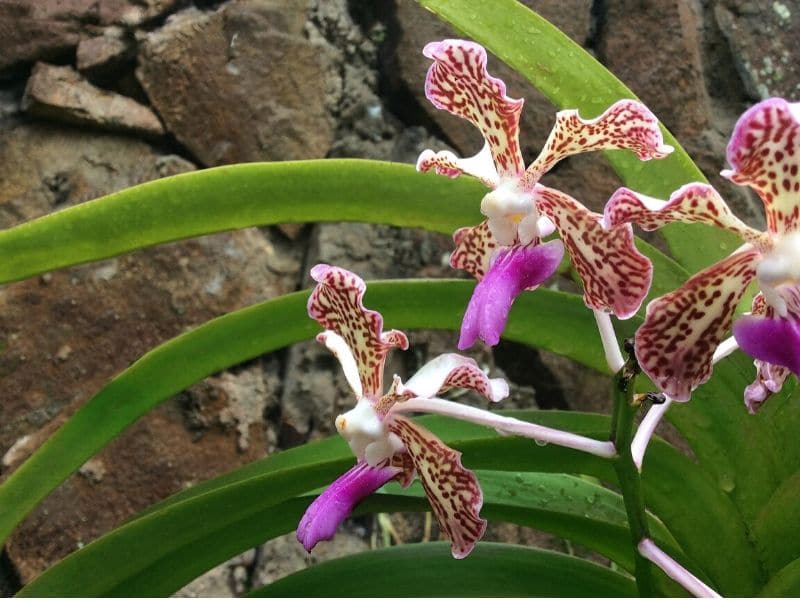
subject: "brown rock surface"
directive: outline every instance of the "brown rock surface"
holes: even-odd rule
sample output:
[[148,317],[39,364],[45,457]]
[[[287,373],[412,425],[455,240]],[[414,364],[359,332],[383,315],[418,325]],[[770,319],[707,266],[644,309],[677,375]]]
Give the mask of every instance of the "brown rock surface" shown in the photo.
[[183,4],[184,0],[1,0],[0,5],[0,75],[30,63],[68,57],[80,40],[81,32],[97,25],[112,25],[138,26],[161,16]]
[[247,0],[224,5],[218,12],[210,13],[188,10],[174,15],[165,26],[148,36],[140,52],[138,77],[168,129],[205,165],[262,160],[281,160],[325,157],[333,140],[333,124],[327,108],[331,91],[341,85],[335,66],[336,52],[326,45],[309,41],[303,34],[303,2],[297,1],[283,5],[267,0]]
[[121,66],[123,62],[133,57],[134,48],[130,40],[125,37],[124,32],[116,28],[109,28],[103,35],[84,39],[78,44],[76,55],[77,70],[92,75],[97,75],[105,73],[112,73]]
[[67,55],[77,44],[80,36],[76,24],[43,17],[31,16],[27,3],[14,3],[2,2],[0,6],[0,76],[19,66],[39,60],[50,60]]
[[[707,75],[704,69],[700,32],[709,28],[705,21],[710,15],[699,10],[699,5],[681,0],[611,0],[605,3],[604,25],[598,37],[598,58],[644,102],[672,132],[695,161],[712,184],[719,188],[741,217],[756,226],[761,222],[760,209],[751,195],[717,175],[725,166],[725,148],[739,107],[721,106],[719,101],[712,105],[708,89]],[[725,101],[734,103],[739,94],[728,93]],[[715,97],[720,98],[719,91],[715,89]]]
[[[59,423],[104,386],[109,379],[156,345],[212,317],[295,289],[301,249],[287,244],[279,234],[250,229],[177,243],[8,285],[0,290],[0,335],[4,348],[0,361],[4,393],[3,422],[0,426],[0,454],[5,455],[3,476],[29,454]],[[25,581],[30,579],[47,565],[157,500],[191,483],[218,474],[264,454],[278,436],[264,422],[262,414],[277,410],[280,386],[276,359],[264,359],[228,374],[213,378],[149,413],[49,497],[13,535],[6,550]],[[166,169],[175,170],[188,163],[163,159],[146,144],[124,138],[48,128],[22,126],[0,133],[0,222],[5,226],[145,180],[156,178]]]
[[800,49],[797,42],[800,37],[800,5],[790,0],[767,2],[757,2],[741,0],[722,0],[715,5],[715,17],[730,46],[734,61],[749,96],[755,100],[764,99],[770,96],[783,96],[792,100],[800,97]]
[[147,137],[157,137],[164,134],[164,129],[157,117],[150,109],[127,97],[94,86],[70,67],[49,65],[44,63],[37,63],[27,84],[22,104],[24,110],[30,114],[35,116],[78,125],[87,125],[111,131],[131,132]]

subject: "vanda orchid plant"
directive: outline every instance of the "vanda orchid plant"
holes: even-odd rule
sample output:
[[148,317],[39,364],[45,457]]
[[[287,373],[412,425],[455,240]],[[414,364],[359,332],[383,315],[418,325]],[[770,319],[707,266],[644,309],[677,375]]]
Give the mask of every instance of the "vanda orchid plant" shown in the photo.
[[[0,282],[6,283],[166,242],[249,226],[290,222],[355,220],[426,228],[454,236],[450,265],[477,279],[369,281],[341,265],[318,264],[309,270],[315,287],[220,316],[153,349],[108,383],[0,483],[0,536],[4,541],[51,491],[149,409],[207,375],[315,336],[338,360],[354,404],[330,423],[340,435],[283,451],[184,490],[152,506],[53,565],[22,588],[20,596],[168,596],[212,567],[279,535],[294,532],[296,549],[316,560],[339,547],[341,527],[352,517],[379,531],[370,514],[406,511],[433,512],[439,542],[372,544],[383,547],[313,565],[252,593],[285,596],[498,596],[800,595],[800,443],[800,408],[795,377],[800,371],[800,105],[776,97],[756,103],[739,118],[728,146],[726,178],[754,190],[765,204],[767,231],[759,231],[737,218],[647,107],[590,56],[536,14],[510,0],[419,0],[470,38],[433,41],[420,49],[430,62],[424,90],[432,105],[467,120],[481,132],[486,145],[471,159],[425,149],[415,165],[333,159],[219,167],[144,184],[0,232]],[[561,355],[609,376],[607,414],[507,409],[516,387],[471,358],[450,351],[427,360],[407,379],[383,370],[390,352],[410,347],[402,328],[460,330],[457,348],[497,344],[502,337]],[[602,149],[624,182],[599,213],[546,184],[546,173],[568,156]],[[490,72],[491,54],[517,69],[556,103],[553,129],[540,153],[526,166],[518,140],[522,103]],[[487,522],[529,526],[570,542],[562,552],[487,540]],[[566,253],[577,274],[583,295],[558,291],[555,271]],[[634,237],[634,227],[662,233],[671,257]],[[665,416],[683,439],[673,444],[654,434]],[[573,543],[592,552],[592,561],[574,556]]]

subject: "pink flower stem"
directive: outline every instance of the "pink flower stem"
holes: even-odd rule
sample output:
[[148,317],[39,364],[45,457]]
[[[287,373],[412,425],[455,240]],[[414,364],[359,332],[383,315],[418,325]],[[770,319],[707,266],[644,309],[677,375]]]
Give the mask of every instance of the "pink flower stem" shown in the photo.
[[515,435],[582,451],[604,458],[613,458],[617,455],[616,448],[612,442],[597,440],[576,434],[527,422],[511,417],[506,417],[499,414],[438,398],[414,398],[394,404],[389,413],[406,413],[415,412],[437,414],[493,428],[502,434]]
[[671,405],[673,401],[670,397],[665,395],[665,401],[660,404],[655,404],[650,408],[640,424],[634,436],[631,446],[631,452],[634,463],[639,471],[641,472],[644,455],[648,445],[658,424]]
[[621,353],[612,322],[609,313],[597,309],[593,309],[594,314],[597,324],[607,363],[612,373],[616,374],[624,365],[625,361]]
[[638,550],[641,555],[649,560],[660,568],[671,578],[696,597],[705,598],[720,598],[720,595],[659,548],[652,539],[646,538],[640,541],[638,545]]

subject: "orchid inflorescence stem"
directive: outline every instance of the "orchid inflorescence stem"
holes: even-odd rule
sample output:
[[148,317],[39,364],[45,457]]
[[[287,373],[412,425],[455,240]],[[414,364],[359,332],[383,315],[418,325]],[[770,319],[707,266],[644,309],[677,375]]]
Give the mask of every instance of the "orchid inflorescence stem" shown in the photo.
[[[714,591],[657,546],[650,536],[641,483],[640,463],[636,462],[632,440],[634,418],[641,404],[635,397],[635,381],[640,371],[631,345],[625,344],[629,359],[614,377],[614,410],[611,437],[620,454],[613,461],[625,505],[632,541],[637,550],[635,557],[635,576],[640,596],[653,596],[654,587],[651,564],[655,564],[689,592],[699,597],[719,597]],[[663,415],[672,401],[666,397],[664,403],[654,404],[649,414]],[[643,424],[650,437],[658,419],[645,417]]]

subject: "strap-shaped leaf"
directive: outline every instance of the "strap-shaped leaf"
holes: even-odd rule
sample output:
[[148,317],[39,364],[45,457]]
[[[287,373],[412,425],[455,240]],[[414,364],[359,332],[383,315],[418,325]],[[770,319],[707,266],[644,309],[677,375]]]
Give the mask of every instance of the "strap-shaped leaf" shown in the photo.
[[250,226],[292,222],[351,221],[382,223],[406,227],[416,227],[450,234],[459,227],[476,224],[480,219],[479,204],[487,189],[480,183],[467,177],[454,180],[416,172],[413,165],[354,159],[327,159],[274,163],[250,163],[219,167],[187,173],[142,184],[40,218],[0,232],[0,283],[21,279],[66,266],[98,260],[166,242]]
[[[252,226],[291,222],[358,221],[419,228],[450,234],[460,227],[476,224],[481,218],[478,208],[486,190],[483,185],[467,177],[452,179],[417,173],[411,165],[365,160],[327,159],[276,163],[251,163],[219,167],[187,173],[142,184],[0,231],[0,284],[21,279],[47,271],[102,259],[166,242]],[[637,240],[640,250],[652,260],[661,276],[663,291],[671,290],[688,276],[676,263],[642,240]]]
[[[333,478],[351,462],[345,450],[343,459],[269,472],[233,483],[213,480],[203,493],[165,504],[128,523],[60,562],[24,589],[21,596],[87,595],[109,596],[169,595],[212,566],[262,541],[293,530],[313,496],[284,499],[299,489],[312,489]],[[487,518],[535,527],[575,541],[603,554],[628,570],[632,568],[632,546],[621,496],[597,484],[568,475],[544,473],[477,471],[486,500],[481,514]],[[360,507],[359,512],[429,510],[424,492],[419,484],[404,490],[393,484]],[[655,531],[671,545],[670,536],[657,520],[650,519]],[[565,452],[559,466],[569,468],[569,452]],[[496,439],[496,450],[502,451],[503,440]],[[663,589],[672,590],[666,579],[661,579]],[[540,463],[539,459],[531,458],[530,464]],[[337,444],[340,455],[344,444]]]
[[[578,109],[587,117],[595,117],[619,99],[636,99],[634,93],[581,47],[547,21],[515,0],[417,0],[421,4],[470,38],[482,44],[493,54],[524,76],[560,109]],[[662,126],[666,143],[674,146],[675,150],[668,158],[643,163],[629,152],[617,151],[605,152],[609,161],[626,185],[642,193],[665,198],[682,184],[694,181],[705,181],[704,176],[669,132]],[[675,258],[690,271],[695,271],[732,251],[740,244],[732,234],[703,225],[671,224],[662,231]],[[724,157],[720,156],[720,169]]]
[[637,595],[633,580],[621,574],[579,558],[542,550],[504,544],[480,543],[468,559],[457,561],[448,556],[447,543],[433,543],[394,547],[326,562],[290,575],[263,588],[251,595],[270,597],[323,596],[346,597],[362,596],[459,597],[520,597],[535,596],[558,597],[627,597]]

